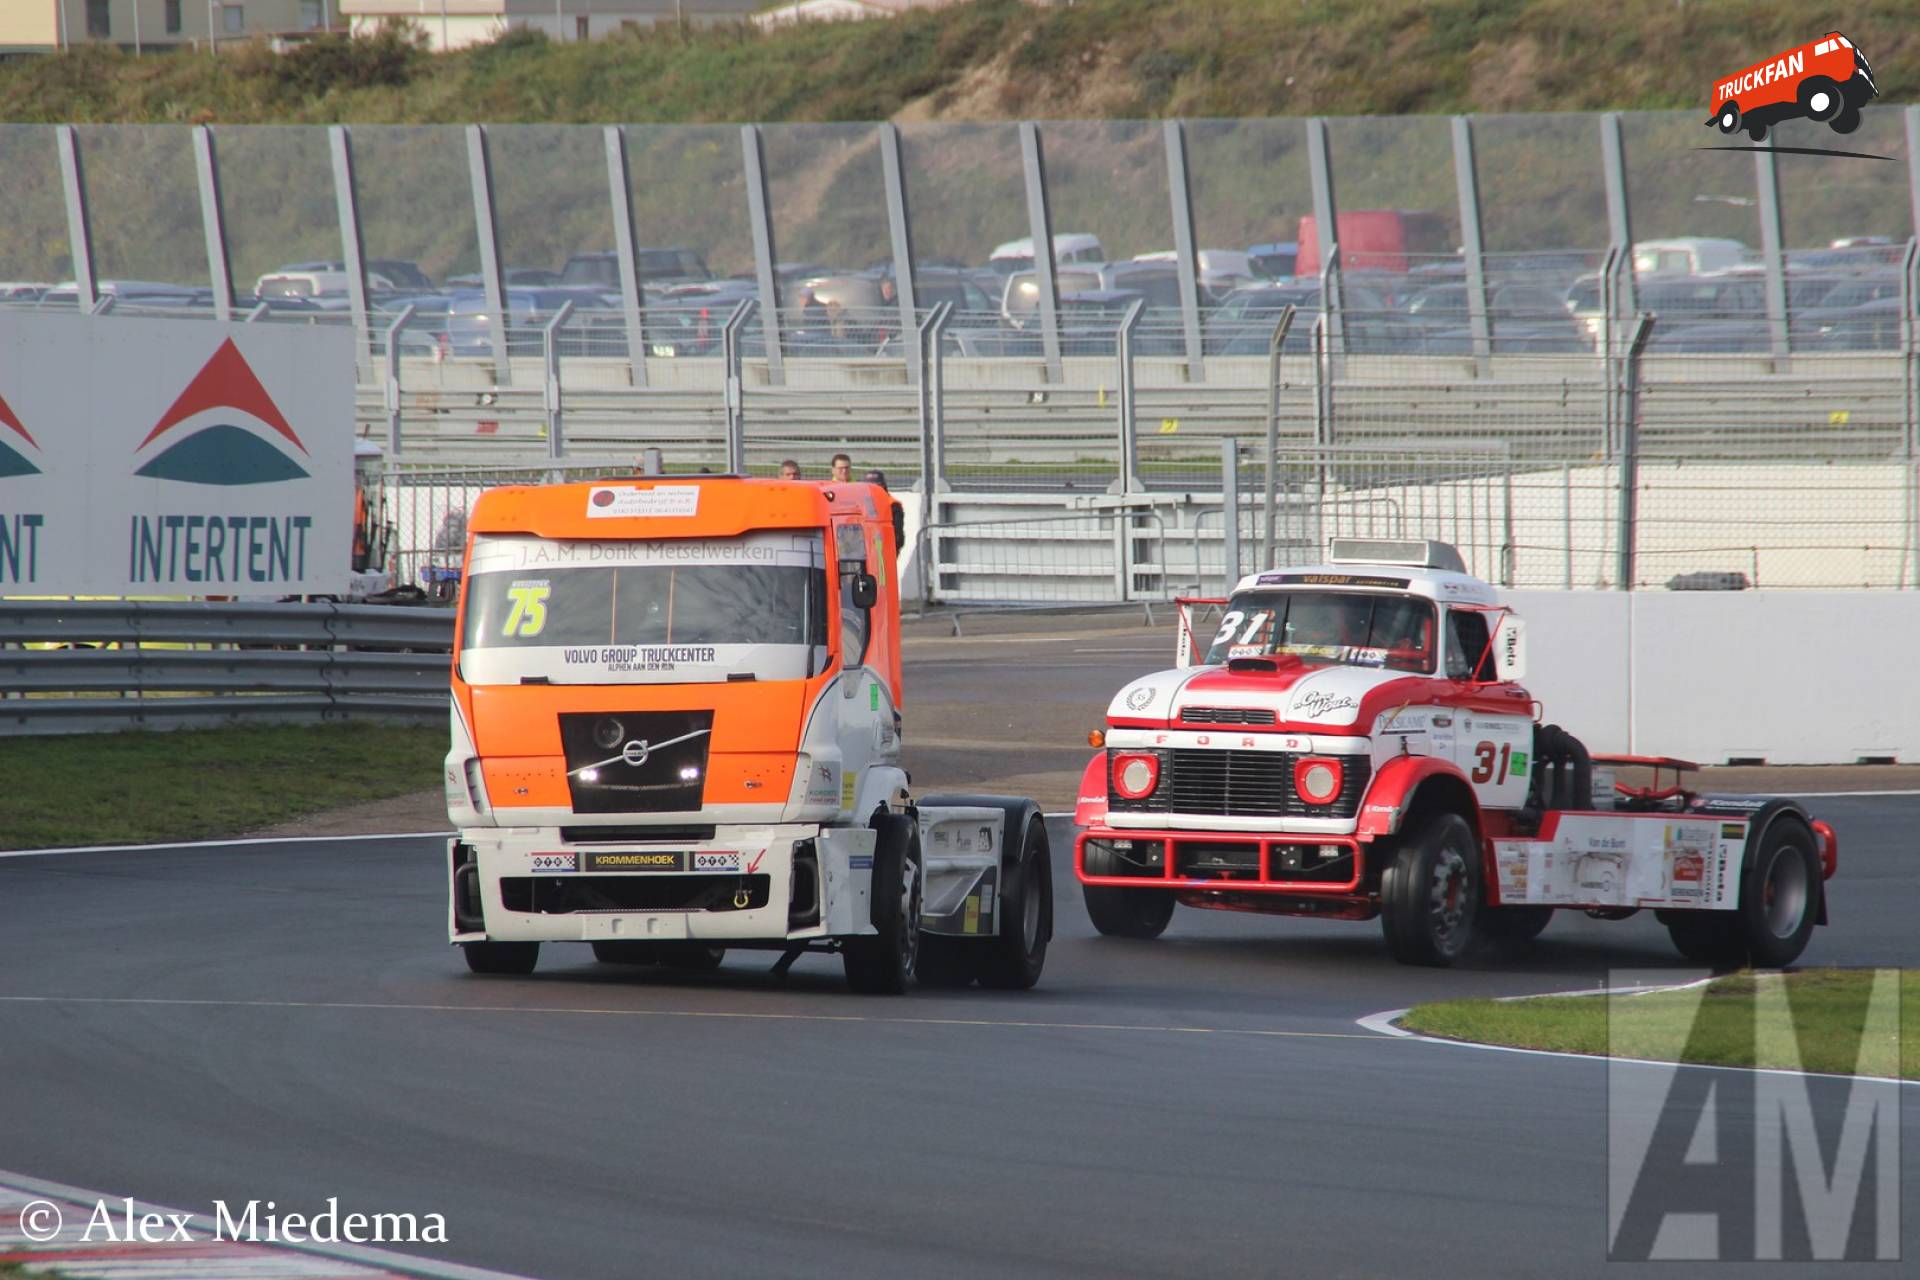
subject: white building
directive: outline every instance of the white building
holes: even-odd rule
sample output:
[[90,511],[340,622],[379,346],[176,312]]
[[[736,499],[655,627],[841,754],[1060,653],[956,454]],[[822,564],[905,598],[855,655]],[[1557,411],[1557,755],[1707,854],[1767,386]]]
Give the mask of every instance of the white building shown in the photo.
[[129,49],[155,49],[185,45],[204,46],[210,31],[216,41],[320,32],[342,24],[342,0],[0,0],[0,54],[52,51],[85,44],[110,44]]
[[601,38],[628,24],[643,26],[684,21],[701,24],[741,18],[759,8],[762,0],[336,0],[355,34],[371,34],[385,19],[404,18],[419,27],[434,50],[455,49],[495,40],[511,29],[524,28],[541,31],[551,39],[567,41]]

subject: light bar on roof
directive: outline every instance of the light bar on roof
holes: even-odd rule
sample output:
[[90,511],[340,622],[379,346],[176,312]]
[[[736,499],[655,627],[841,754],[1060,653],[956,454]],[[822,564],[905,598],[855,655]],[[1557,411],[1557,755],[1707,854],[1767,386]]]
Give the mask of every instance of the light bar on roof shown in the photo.
[[1465,573],[1466,569],[1463,558],[1452,545],[1434,540],[1405,540],[1336,538],[1331,541],[1330,562],[1411,566]]

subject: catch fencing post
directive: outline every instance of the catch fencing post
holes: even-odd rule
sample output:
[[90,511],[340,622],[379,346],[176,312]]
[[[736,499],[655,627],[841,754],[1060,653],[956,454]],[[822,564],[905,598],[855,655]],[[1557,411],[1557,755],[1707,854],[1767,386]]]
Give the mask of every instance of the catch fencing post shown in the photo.
[[75,126],[57,125],[55,135],[64,192],[72,273],[76,284],[76,304],[80,315],[92,314],[98,300],[97,283],[95,278],[90,223],[83,168]]
[[878,128],[878,141],[882,162],[903,358],[909,381],[917,385],[922,381],[923,352],[906,348],[905,336],[918,329],[910,219],[903,173],[901,138],[897,126],[883,122]]
[[1056,383],[1063,380],[1055,261],[1042,141],[1035,123],[1027,121],[1018,125],[1030,229],[1033,244],[1035,280],[1038,287],[1043,349],[1047,381]]
[[1484,374],[1489,371],[1492,339],[1484,258],[1479,189],[1471,119],[1465,116],[1454,116],[1451,121],[1455,172],[1463,243],[1469,317],[1473,354],[1477,371]]
[[1754,151],[1756,184],[1763,258],[1765,269],[1765,293],[1770,340],[1769,344],[1775,372],[1785,372],[1790,350],[1789,301],[1786,289],[1782,224],[1776,160],[1772,148],[1761,148]]
[[1307,145],[1315,222],[1316,246],[1320,258],[1321,308],[1327,320],[1328,346],[1334,350],[1344,350],[1340,313],[1342,308],[1336,198],[1327,126],[1325,118],[1313,117],[1306,121]]
[[726,442],[727,466],[730,473],[745,474],[746,466],[741,339],[741,331],[757,305],[754,299],[743,299],[735,307],[722,328],[722,341],[725,384]]
[[1277,467],[1282,347],[1296,315],[1296,307],[1290,303],[1283,308],[1269,340],[1268,357],[1268,380],[1265,430],[1266,438],[1266,474],[1264,488],[1265,509],[1263,519],[1262,566],[1271,567],[1275,562],[1275,547],[1278,489]]
[[502,276],[490,157],[490,146],[486,126],[475,124],[467,127],[469,168],[481,270],[488,309],[494,318],[489,327],[498,385],[505,386],[513,384],[507,331],[511,318]]
[[415,307],[410,304],[403,308],[386,329],[384,354],[385,376],[384,394],[387,419],[387,446],[390,456],[399,455],[402,445],[400,334],[415,312]]
[[216,319],[224,324],[232,321],[234,295],[230,259],[224,223],[223,207],[214,136],[209,126],[197,125],[192,130],[204,236]]
[[1616,567],[1616,589],[1626,591],[1634,590],[1636,552],[1638,411],[1637,395],[1640,360],[1656,319],[1651,313],[1642,312],[1637,315],[1634,329],[1623,363],[1622,397],[1623,401]]
[[558,459],[564,455],[563,418],[563,394],[561,380],[561,359],[558,344],[561,331],[574,311],[574,303],[570,300],[563,303],[544,327],[544,405],[547,417],[548,457]]
[[1133,355],[1134,334],[1144,310],[1145,298],[1134,298],[1119,323],[1117,334],[1119,441],[1119,490],[1123,495],[1133,493],[1138,487],[1134,360]]
[[1221,439],[1223,515],[1223,555],[1224,595],[1230,595],[1240,575],[1240,542],[1238,470],[1238,440],[1231,438]]
[[930,343],[937,345],[952,310],[952,302],[940,302],[916,325],[916,342],[914,350],[920,369],[916,371],[917,407],[921,439],[921,472],[923,493],[930,496],[934,481],[941,469],[939,458],[944,445],[935,418],[933,379],[927,367],[938,358],[937,350],[930,348]]
[[758,125],[744,125],[742,129],[743,168],[756,266],[756,274],[769,384],[777,386],[785,384],[776,249],[770,210],[763,136]]
[[1636,288],[1631,265],[1633,241],[1620,114],[1615,112],[1601,114],[1600,125],[1603,157],[1603,173],[1608,214],[1610,243],[1617,247],[1626,260],[1624,289],[1615,300],[1619,304],[1618,316],[1633,315],[1637,310]]
[[355,328],[357,369],[369,356],[371,339],[368,295],[363,244],[363,232],[357,199],[357,188],[350,130],[342,124],[329,127],[329,136],[337,219],[342,245],[342,260],[348,280],[349,303]]
[[646,337],[644,288],[639,277],[636,234],[633,217],[629,166],[624,127],[611,125],[605,128],[604,141],[623,315],[627,333],[631,382],[634,387],[646,387],[648,345]]
[[1189,382],[1205,382],[1204,345],[1199,312],[1199,280],[1196,243],[1184,125],[1178,120],[1168,120],[1163,126],[1180,301],[1187,357]]

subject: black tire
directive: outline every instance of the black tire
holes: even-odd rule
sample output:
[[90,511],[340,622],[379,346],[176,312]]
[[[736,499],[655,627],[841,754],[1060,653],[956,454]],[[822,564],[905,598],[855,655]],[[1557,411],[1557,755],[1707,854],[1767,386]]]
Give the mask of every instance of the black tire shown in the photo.
[[[1146,940],[1157,938],[1168,926],[1176,904],[1171,890],[1082,885],[1083,897],[1088,915],[1096,929],[1101,935]],[[1111,855],[1089,848],[1085,859],[1087,873],[1094,875],[1115,875]]]
[[1450,965],[1464,953],[1472,941],[1481,898],[1482,860],[1480,844],[1467,820],[1455,812],[1431,813],[1416,830],[1401,835],[1383,873],[1380,894],[1383,933],[1394,957],[1402,963],[1441,967]]
[[603,940],[591,942],[592,953],[596,961],[606,964],[638,966],[656,964],[661,960],[660,943],[634,940]]
[[1836,114],[1829,123],[1829,127],[1835,132],[1841,134],[1849,134],[1857,130],[1861,122],[1861,113],[1857,107],[1849,105]]
[[979,947],[979,942],[948,935],[922,933],[914,971],[916,983],[924,987],[953,990],[970,987],[978,975],[975,962]]
[[1743,126],[1751,140],[1757,143],[1765,140],[1768,132],[1768,126],[1763,123],[1746,121]]
[[1768,827],[1743,876],[1740,906],[1736,913],[1752,966],[1762,968],[1780,968],[1793,962],[1804,950],[1817,922],[1823,889],[1822,870],[1813,833],[1799,820],[1783,816]]
[[1797,103],[1809,119],[1818,122],[1824,122],[1839,114],[1847,105],[1840,86],[1826,76],[1814,76],[1803,81],[1797,91]]
[[979,944],[978,977],[983,987],[1001,990],[1025,990],[1034,987],[1042,973],[1052,932],[1053,904],[1050,846],[1043,820],[1036,816],[1029,821],[1015,862],[1003,866],[998,914],[999,928],[994,936]]
[[902,994],[909,986],[917,959],[921,905],[920,848],[917,822],[910,816],[888,812],[877,817],[873,824],[877,832],[870,893],[871,918],[877,933],[847,939],[842,949],[847,979],[853,990],[865,994]]
[[531,974],[536,968],[540,950],[540,942],[473,942],[461,944],[468,968],[472,973],[493,976],[523,976]]
[[1688,960],[1720,971],[1748,966],[1779,969],[1793,962],[1803,951],[1818,920],[1823,889],[1821,867],[1812,833],[1801,821],[1786,816],[1769,825],[1742,873],[1739,907],[1730,911],[1671,911],[1659,913],[1677,950]]
[[1741,111],[1736,102],[1730,101],[1722,106],[1716,120],[1717,127],[1723,135],[1732,135],[1741,128]]
[[719,968],[724,960],[727,949],[723,946],[688,941],[661,944],[659,962],[669,968],[687,972],[710,972]]
[[1479,913],[1478,926],[1481,936],[1493,942],[1514,943],[1527,943],[1538,937],[1550,923],[1555,913],[1554,908],[1542,906],[1510,906],[1506,907],[1483,907]]
[[1672,911],[1660,913],[1675,948],[1686,960],[1717,971],[1740,969],[1746,962],[1747,950],[1736,913],[1727,911]]

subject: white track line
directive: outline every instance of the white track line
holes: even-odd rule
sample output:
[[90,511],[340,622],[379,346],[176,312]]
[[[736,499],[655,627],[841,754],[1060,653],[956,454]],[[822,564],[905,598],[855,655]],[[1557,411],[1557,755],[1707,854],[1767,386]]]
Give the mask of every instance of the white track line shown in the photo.
[[622,1018],[672,1018],[777,1022],[856,1023],[876,1025],[1147,1033],[1152,1034],[1236,1036],[1269,1039],[1330,1039],[1373,1040],[1374,1036],[1355,1033],[1252,1028],[1060,1022],[1031,1020],[753,1012],[746,1011],[550,1006],[517,1006],[329,1001],[231,1000],[190,998],[0,995],[0,1004],[149,1006],[178,1008],[285,1009],[340,1011],[591,1016]]
[[[222,1254],[232,1253],[232,1261],[222,1258],[216,1273],[204,1257],[181,1258],[178,1267],[167,1267],[163,1251],[156,1245],[152,1259],[137,1259],[125,1255],[93,1265],[91,1259],[62,1260],[63,1249],[86,1247],[63,1238],[29,1254],[31,1265],[53,1267],[58,1274],[79,1278],[110,1273],[117,1275],[133,1270],[153,1280],[204,1280],[210,1274],[230,1274],[229,1266],[247,1259],[254,1263],[242,1269],[248,1277],[313,1275],[312,1267],[260,1265],[261,1254],[292,1253],[357,1264],[353,1269],[332,1274],[357,1280],[385,1280],[389,1277],[417,1277],[423,1280],[528,1280],[522,1276],[455,1263],[439,1262],[364,1245],[273,1242],[223,1241]],[[126,1197],[88,1190],[0,1169],[0,1200],[8,1190],[88,1208],[104,1201],[114,1212],[121,1210]],[[133,1212],[186,1217],[199,1243],[208,1244],[215,1233],[216,1223],[209,1214],[180,1215],[145,1201],[133,1200]],[[9,1253],[18,1248],[18,1222],[0,1222],[0,1240]],[[68,1233],[76,1225],[69,1216]]]
[[263,837],[161,843],[81,846],[5,851],[0,851],[0,859],[39,857],[80,853],[126,852],[151,852],[300,843],[331,843],[434,838],[445,838],[455,834],[450,831],[417,832],[321,836]]
[[1813,792],[1791,791],[1778,793],[1791,798],[1858,797],[1909,797],[1920,796],[1920,789],[1893,789],[1889,790],[1856,790]]
[[[1711,1070],[1794,1077],[1869,1081],[1911,1087],[1920,1086],[1920,1080],[1839,1073],[1796,1071],[1779,1068],[1759,1068],[1535,1049],[1427,1035],[1393,1024],[1412,1010],[1408,1007],[1373,1013],[1356,1020],[1356,1024],[1371,1032],[1396,1039],[1495,1052],[1582,1061]],[[1710,977],[1696,982],[1658,987],[1596,988],[1499,998],[1505,1001],[1595,995],[1637,995],[1689,989],[1714,980]]]

